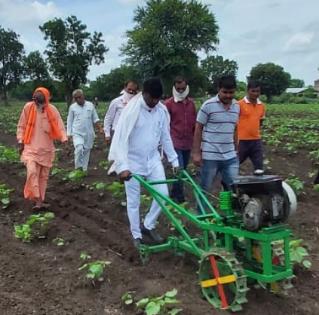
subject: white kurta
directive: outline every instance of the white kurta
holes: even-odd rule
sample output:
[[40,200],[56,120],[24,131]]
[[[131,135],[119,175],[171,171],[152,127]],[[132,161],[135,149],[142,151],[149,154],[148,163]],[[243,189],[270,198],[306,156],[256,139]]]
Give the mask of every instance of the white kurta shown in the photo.
[[98,115],[94,106],[91,102],[85,101],[83,106],[74,103],[70,106],[67,121],[67,135],[72,136],[73,142],[75,149],[75,168],[81,168],[86,171],[88,166],[90,151],[93,146],[94,142],[95,135],[94,128],[94,124],[99,121]]
[[[178,158],[173,146],[169,130],[169,121],[164,109],[158,105],[152,109],[147,106],[143,101],[137,121],[129,137],[128,154],[128,164],[123,163],[119,165],[119,169],[124,170],[128,170],[135,174],[145,176],[147,180],[165,180],[165,174],[158,148],[160,143],[168,159],[174,167],[178,167]],[[127,199],[127,210],[130,223],[130,227],[133,238],[142,238],[140,227],[140,216],[139,212],[140,202],[140,183],[134,179],[125,182],[125,186]],[[153,200],[150,210],[147,214],[144,221],[144,225],[147,229],[151,230],[155,228],[156,222],[161,210],[157,202]],[[166,184],[153,186],[164,195],[168,195],[168,189]]]
[[126,170],[128,170],[133,173],[146,176],[159,164],[161,164],[161,158],[159,150],[159,145],[161,145],[166,155],[168,160],[174,167],[178,167],[178,158],[173,146],[169,129],[169,122],[164,109],[157,105],[152,109],[147,106],[143,100],[142,106],[136,123],[129,137],[129,147],[127,160],[121,162],[118,166],[119,172]]
[[111,135],[111,130],[114,131],[122,111],[126,104],[127,103],[124,98],[124,94],[112,100],[110,104],[105,116],[104,121],[104,129],[105,137],[110,137]]

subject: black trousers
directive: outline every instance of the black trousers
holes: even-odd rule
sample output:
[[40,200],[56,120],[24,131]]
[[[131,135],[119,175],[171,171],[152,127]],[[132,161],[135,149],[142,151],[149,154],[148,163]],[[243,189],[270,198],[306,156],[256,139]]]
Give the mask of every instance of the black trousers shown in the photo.
[[240,140],[239,143],[239,160],[240,164],[244,162],[247,158],[249,158],[253,164],[255,170],[259,169],[263,170],[263,150],[262,143],[260,139],[256,140]]

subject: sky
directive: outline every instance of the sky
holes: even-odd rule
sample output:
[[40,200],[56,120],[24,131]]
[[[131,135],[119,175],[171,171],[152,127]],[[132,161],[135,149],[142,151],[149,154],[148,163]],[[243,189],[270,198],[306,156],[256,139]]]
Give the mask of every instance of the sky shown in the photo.
[[[259,63],[272,62],[280,65],[295,78],[303,79],[307,85],[312,84],[315,79],[319,79],[319,21],[318,17],[319,7],[319,0],[199,0],[203,3],[208,5],[211,12],[215,15],[219,28],[219,42],[216,53],[226,58],[235,60],[239,65],[238,78],[244,82],[252,67]],[[124,58],[120,53],[119,49],[125,42],[125,31],[133,27],[133,21],[134,11],[138,5],[142,5],[146,2],[142,0],[74,0],[70,1],[64,0],[48,1],[40,0],[36,1],[28,0],[0,0],[0,26],[6,29],[11,29],[18,33],[27,53],[36,50],[44,52],[46,45],[38,26],[49,20],[58,17],[65,18],[70,15],[74,15],[85,24],[89,32],[98,31],[102,32],[105,43],[109,50],[104,64],[91,67],[88,77],[92,81],[99,75],[107,73],[121,64]]]

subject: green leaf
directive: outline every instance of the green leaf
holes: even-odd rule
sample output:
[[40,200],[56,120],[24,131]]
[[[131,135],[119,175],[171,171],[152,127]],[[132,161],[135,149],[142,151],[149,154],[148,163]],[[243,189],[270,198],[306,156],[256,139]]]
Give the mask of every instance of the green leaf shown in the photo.
[[131,305],[133,303],[133,299],[131,298],[127,299],[123,302],[127,305]]
[[98,263],[94,263],[89,266],[89,272],[95,275],[96,278],[100,277],[103,273],[103,269],[104,271],[103,265]]
[[83,260],[87,260],[91,258],[91,256],[85,252],[81,252],[80,255],[80,259]]
[[149,315],[155,315],[160,314],[158,313],[162,310],[161,309],[160,305],[152,301],[148,303],[145,309],[146,314]]
[[297,247],[296,252],[297,250],[298,255],[303,256],[308,256],[308,254],[307,250],[303,247]]
[[150,300],[149,298],[144,298],[140,300],[136,303],[136,306],[139,308],[144,308]]
[[175,308],[171,310],[168,312],[168,315],[175,315],[181,312],[183,309],[179,308]]
[[173,298],[165,297],[164,301],[166,305],[167,304],[176,304],[180,302],[176,299],[174,298]]
[[1,203],[4,205],[8,205],[10,203],[10,199],[8,198],[3,198],[2,200],[1,198]]
[[312,265],[311,261],[307,260],[303,260],[303,262],[302,263],[305,268],[309,269],[313,266]]
[[173,290],[169,291],[168,290],[165,294],[165,298],[166,297],[172,298],[176,296],[178,291],[176,291],[178,290],[174,288]]

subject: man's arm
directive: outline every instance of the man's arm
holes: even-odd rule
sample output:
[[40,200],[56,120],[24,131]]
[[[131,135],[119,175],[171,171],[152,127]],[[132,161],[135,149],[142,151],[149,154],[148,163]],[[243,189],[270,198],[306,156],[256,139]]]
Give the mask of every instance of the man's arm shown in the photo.
[[238,127],[236,124],[234,131],[234,143],[235,151],[238,152],[239,147],[238,132]]
[[97,113],[96,108],[93,106],[92,116],[92,120],[96,129],[99,133],[103,133],[103,128],[100,122],[100,120]]
[[192,154],[193,163],[197,166],[201,166],[202,160],[201,144],[202,140],[202,134],[204,125],[196,121],[195,130],[193,143]]
[[68,137],[72,136],[72,129],[74,118],[74,113],[71,106],[70,106],[67,119],[67,135]]
[[209,116],[209,111],[208,104],[204,103],[199,110],[197,116],[194,135],[192,154],[193,163],[197,166],[201,166],[202,162],[202,154],[201,150],[202,136],[204,126],[207,124]]
[[115,117],[116,111],[116,102],[112,101],[106,113],[104,120],[104,131],[106,140],[110,140],[111,136],[111,128]]
[[165,117],[164,125],[161,133],[161,137],[160,142],[167,157],[168,161],[172,164],[173,168],[175,168],[179,167],[178,158],[178,157],[175,151],[171,137],[169,129],[168,117]]
[[26,108],[24,107],[21,113],[17,127],[17,134],[18,146],[19,154],[21,155],[24,149],[24,145],[23,140],[25,132],[27,121],[27,117]]

